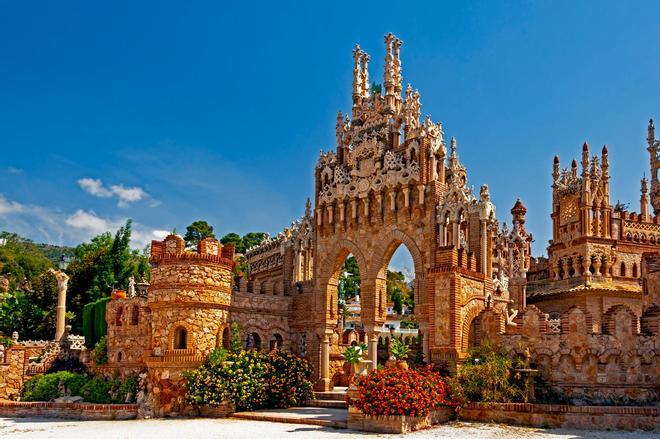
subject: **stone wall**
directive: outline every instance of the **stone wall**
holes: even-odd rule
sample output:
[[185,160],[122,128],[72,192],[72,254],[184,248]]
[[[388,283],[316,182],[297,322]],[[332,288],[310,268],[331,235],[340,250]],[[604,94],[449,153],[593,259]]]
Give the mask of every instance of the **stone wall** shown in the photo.
[[136,419],[138,412],[138,406],[135,404],[107,404],[73,403],[35,402],[24,402],[0,401],[0,417],[19,417],[62,418],[82,420],[119,420]]
[[29,360],[42,354],[47,345],[47,342],[27,342],[27,344],[17,343],[6,349],[4,353],[4,358],[0,355],[0,400],[14,400],[20,397],[22,387],[24,382],[31,378]]
[[485,338],[497,339],[522,357],[529,353],[532,367],[539,369],[543,378],[551,388],[568,398],[581,403],[604,404],[648,404],[658,401],[660,394],[660,340],[656,334],[639,333],[639,321],[631,310],[624,306],[616,306],[603,316],[603,331],[598,333],[591,331],[591,315],[576,307],[562,314],[559,323],[549,321],[546,314],[530,305],[515,321],[516,326],[506,325],[504,316],[493,310],[485,310],[479,317]]
[[503,423],[530,426],[540,428],[569,428],[607,430],[651,430],[660,428],[660,407],[621,407],[581,406],[546,404],[502,403],[471,403],[459,410],[459,419],[466,421]]
[[114,366],[124,369],[139,369],[145,366],[143,359],[144,354],[151,349],[151,311],[147,304],[147,297],[137,297],[133,298],[112,300],[106,306],[108,366]]

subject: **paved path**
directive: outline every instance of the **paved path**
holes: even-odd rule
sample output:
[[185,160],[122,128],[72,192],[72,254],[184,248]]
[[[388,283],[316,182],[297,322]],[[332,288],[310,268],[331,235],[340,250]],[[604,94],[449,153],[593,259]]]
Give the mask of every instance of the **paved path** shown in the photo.
[[660,433],[593,432],[574,430],[549,430],[474,423],[452,423],[403,436],[370,434],[310,425],[301,425],[230,419],[185,419],[122,421],[75,421],[28,418],[0,418],[0,439],[47,439],[52,438],[75,439],[151,439],[197,439],[216,438],[239,439],[302,439],[310,438],[314,439],[385,438],[427,439],[434,438],[473,439],[508,439],[513,438],[536,439],[627,439],[660,438]]

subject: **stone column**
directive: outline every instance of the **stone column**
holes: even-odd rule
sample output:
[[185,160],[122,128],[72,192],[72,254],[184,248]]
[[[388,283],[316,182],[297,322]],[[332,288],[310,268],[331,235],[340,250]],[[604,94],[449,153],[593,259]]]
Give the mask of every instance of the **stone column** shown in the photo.
[[488,259],[489,255],[488,248],[488,241],[486,220],[480,220],[481,245],[480,253],[481,259],[481,273],[487,275]]
[[368,356],[371,362],[370,366],[370,370],[377,370],[377,360],[378,338],[378,332],[372,331],[369,334]]
[[51,269],[48,271],[55,276],[58,284],[58,297],[56,309],[56,329],[54,339],[54,341],[59,341],[65,333],[65,328],[66,295],[69,277],[63,272]]
[[328,391],[332,390],[332,383],[330,377],[329,357],[330,353],[330,340],[327,334],[323,336],[321,342],[321,354],[320,375],[320,379],[318,384],[317,382],[317,389],[320,391]]

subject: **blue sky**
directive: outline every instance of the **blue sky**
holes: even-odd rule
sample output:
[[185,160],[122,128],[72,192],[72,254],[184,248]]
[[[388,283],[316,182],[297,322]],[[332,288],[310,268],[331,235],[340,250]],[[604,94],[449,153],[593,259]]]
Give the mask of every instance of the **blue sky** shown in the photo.
[[403,3],[328,2],[324,7],[290,3],[260,4],[253,2],[41,2],[0,0],[0,226],[42,242],[74,244],[133,217],[136,223],[136,245],[146,243],[160,231],[181,230],[197,218],[209,221],[219,232],[278,231],[303,213],[305,199],[313,193],[313,172],[319,149],[333,148],[336,111],[350,111],[352,48],[358,42],[372,57],[370,76],[375,80],[382,78],[383,35],[391,31],[402,39],[403,79],[421,91],[422,113],[442,122],[447,137],[457,136],[461,161],[469,168],[470,185],[489,184],[501,222],[510,220],[509,210],[519,195],[528,207],[528,228],[535,234],[534,255],[543,253],[550,235],[551,159],[557,153],[567,166],[586,140],[598,151],[607,142],[610,151],[613,201],[620,199],[638,210],[639,180],[649,167],[645,143],[647,119],[660,113],[660,2],[431,2],[403,7]]

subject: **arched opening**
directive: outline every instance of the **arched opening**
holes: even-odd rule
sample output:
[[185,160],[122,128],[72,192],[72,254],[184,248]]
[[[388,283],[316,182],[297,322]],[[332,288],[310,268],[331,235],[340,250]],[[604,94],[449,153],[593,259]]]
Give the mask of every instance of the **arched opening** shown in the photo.
[[231,331],[229,327],[225,327],[222,332],[220,346],[224,348],[225,349],[229,349],[230,347]]
[[117,363],[122,362],[123,358],[123,356],[122,352],[118,352],[117,355],[116,361]]
[[620,275],[621,277],[625,277],[626,275],[626,266],[624,262],[621,262],[620,267]]
[[122,325],[123,307],[119,306],[116,312],[115,319],[115,324],[116,326],[120,326]]
[[246,349],[253,349],[260,350],[261,348],[261,338],[258,333],[254,332],[250,333],[247,334],[245,345]]
[[283,343],[283,337],[278,333],[276,333],[271,336],[269,343],[269,349],[270,351],[275,350],[282,349]]
[[632,276],[633,278],[637,278],[638,276],[638,268],[636,262],[634,262],[632,268]]
[[[381,331],[388,332],[390,336],[402,339],[412,347],[407,357],[411,360],[418,358],[421,353],[418,343],[412,343],[412,340],[416,340],[419,333],[419,324],[415,317],[415,264],[411,253],[407,246],[400,242],[391,244],[385,255],[387,263],[385,271],[385,294],[379,299],[386,303],[385,323]],[[383,350],[383,352],[379,352],[378,361],[382,365],[389,357],[387,350]]]
[[361,279],[360,268],[354,255],[348,254],[341,267],[338,274],[337,285],[337,299],[338,319],[340,324],[342,324],[342,332],[354,330],[359,331],[363,331],[363,327],[361,319],[361,300],[360,293]]
[[173,349],[187,349],[188,345],[188,334],[187,330],[183,327],[177,327],[174,334],[174,338]]
[[134,305],[131,310],[131,325],[138,325],[139,321],[139,307],[136,305]]

